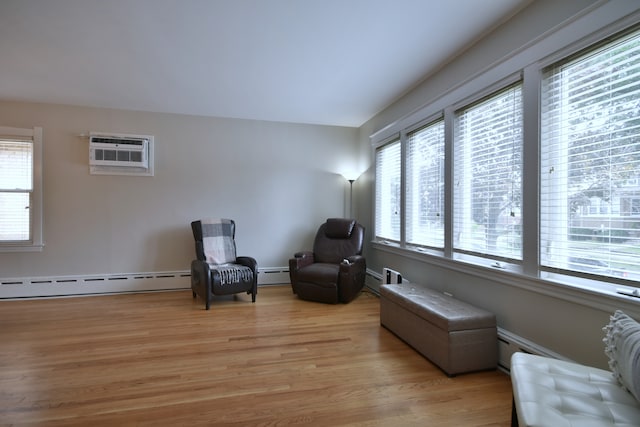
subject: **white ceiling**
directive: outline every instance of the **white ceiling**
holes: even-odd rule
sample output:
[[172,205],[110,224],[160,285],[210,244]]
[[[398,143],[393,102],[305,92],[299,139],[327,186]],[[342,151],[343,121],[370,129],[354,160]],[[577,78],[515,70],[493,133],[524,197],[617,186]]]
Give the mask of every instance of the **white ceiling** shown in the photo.
[[499,23],[527,4],[531,0],[0,0],[0,99],[262,120],[352,126],[360,126]]

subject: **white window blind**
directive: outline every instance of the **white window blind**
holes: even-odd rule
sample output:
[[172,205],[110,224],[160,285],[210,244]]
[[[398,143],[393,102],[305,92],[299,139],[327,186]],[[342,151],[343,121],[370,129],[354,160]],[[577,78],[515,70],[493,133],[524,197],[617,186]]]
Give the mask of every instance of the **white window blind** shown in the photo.
[[455,116],[454,137],[454,180],[453,184],[454,198],[453,229],[454,233],[453,246],[455,250],[484,256],[488,255],[510,259],[522,259],[520,202],[522,198],[522,96],[521,83],[517,83],[457,111]]
[[400,140],[395,140],[376,150],[375,226],[376,239],[395,241],[399,243],[401,236],[401,147]]
[[406,240],[409,244],[439,248],[444,248],[444,120],[439,120],[409,133],[407,137],[406,176]]
[[541,99],[541,262],[543,266],[607,276],[627,277],[636,280],[640,279],[640,243],[640,113],[640,32],[635,31],[597,48],[549,67],[543,75]]
[[31,240],[31,197],[33,189],[33,142],[7,139],[0,138],[0,241],[18,242]]

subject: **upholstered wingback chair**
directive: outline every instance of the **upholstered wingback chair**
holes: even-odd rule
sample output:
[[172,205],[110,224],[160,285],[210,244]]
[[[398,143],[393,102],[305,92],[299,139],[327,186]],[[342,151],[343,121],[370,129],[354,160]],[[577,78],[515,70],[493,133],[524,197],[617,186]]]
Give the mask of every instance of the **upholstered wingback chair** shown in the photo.
[[290,277],[293,291],[300,299],[334,304],[339,302],[348,303],[356,297],[364,286],[366,267],[366,262],[362,254],[364,238],[364,227],[353,219],[330,218],[319,227],[314,240],[313,251],[304,251],[295,253],[293,258],[289,259]]
[[196,259],[191,262],[191,286],[193,297],[199,296],[205,300],[205,306],[208,311],[214,295],[227,295],[245,292],[252,295],[252,302],[255,302],[257,291],[257,263],[254,258],[245,256],[236,257],[235,232],[235,221],[228,219],[203,219],[190,223],[195,241]]

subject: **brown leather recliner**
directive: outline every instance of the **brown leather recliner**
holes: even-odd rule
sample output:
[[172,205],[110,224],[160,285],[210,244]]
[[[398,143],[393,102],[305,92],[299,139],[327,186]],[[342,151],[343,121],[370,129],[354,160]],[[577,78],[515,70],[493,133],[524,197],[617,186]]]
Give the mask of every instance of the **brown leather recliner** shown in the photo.
[[362,254],[364,238],[364,227],[353,219],[330,218],[320,226],[316,235],[312,251],[297,252],[289,261],[289,272],[293,291],[300,299],[333,304],[340,302],[347,303],[356,297],[364,286],[366,267],[366,261]]

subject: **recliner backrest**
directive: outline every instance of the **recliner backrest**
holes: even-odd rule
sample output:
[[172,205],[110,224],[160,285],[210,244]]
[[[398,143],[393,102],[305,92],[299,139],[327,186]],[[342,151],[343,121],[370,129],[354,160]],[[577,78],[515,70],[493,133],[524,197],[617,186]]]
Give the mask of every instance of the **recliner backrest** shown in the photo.
[[213,227],[220,229],[212,234],[220,235],[220,236],[224,235],[230,238],[227,244],[228,248],[225,249],[226,253],[225,257],[228,258],[230,257],[234,259],[227,262],[233,262],[235,259],[235,221],[228,219],[209,219],[211,218],[191,222],[191,226],[193,234],[195,240],[196,256],[197,259],[203,261],[212,261],[211,256],[208,257],[206,252],[204,238],[213,233],[211,231],[206,229]]
[[364,227],[358,223],[354,219],[336,218],[329,218],[325,223],[320,226],[315,238],[313,250],[316,262],[325,263],[339,263],[344,259],[353,255],[361,255],[362,253],[364,238]]

